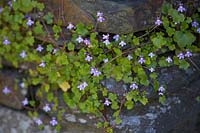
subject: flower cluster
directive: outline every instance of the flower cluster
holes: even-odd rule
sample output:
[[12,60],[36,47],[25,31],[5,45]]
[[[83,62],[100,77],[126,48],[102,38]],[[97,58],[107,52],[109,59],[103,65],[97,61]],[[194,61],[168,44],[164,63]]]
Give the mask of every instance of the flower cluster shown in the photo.
[[80,90],[83,90],[89,85],[85,82],[82,83],[76,87]]
[[97,14],[97,21],[100,22],[101,22],[105,21],[105,19],[102,12],[98,11]]

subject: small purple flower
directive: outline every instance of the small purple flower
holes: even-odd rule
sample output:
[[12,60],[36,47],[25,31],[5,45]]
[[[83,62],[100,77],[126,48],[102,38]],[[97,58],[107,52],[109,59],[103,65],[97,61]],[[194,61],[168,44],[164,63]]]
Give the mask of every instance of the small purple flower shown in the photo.
[[156,55],[155,54],[151,52],[151,53],[148,54],[149,57],[152,58]]
[[91,56],[87,55],[85,59],[86,61],[90,62],[93,58]]
[[146,62],[146,61],[143,57],[139,57],[141,58],[137,61],[141,64],[142,64]]
[[164,91],[165,93],[165,88],[162,86],[160,86],[158,90],[159,94],[159,95],[163,95]]
[[46,65],[46,64],[43,60],[39,65],[39,66],[44,68]]
[[50,104],[46,104],[43,108],[44,111],[47,112],[51,111],[51,109],[49,105]]
[[101,72],[96,68],[91,68],[90,73],[94,75],[92,76],[97,76],[101,75]]
[[182,52],[177,55],[177,56],[180,60],[183,59],[185,58],[183,57],[185,57],[183,53]]
[[198,28],[197,31],[197,33],[200,33],[200,28]]
[[105,19],[104,17],[98,17],[97,20],[98,22],[102,22],[106,20]]
[[22,88],[25,88],[25,84],[26,83],[22,82],[18,85]]
[[0,13],[4,10],[2,9],[4,8],[0,7]]
[[155,20],[155,25],[156,25],[160,26],[162,23],[162,22],[158,16],[156,22]]
[[120,37],[117,33],[117,35],[114,35],[113,38],[116,42],[117,41],[121,38]]
[[84,39],[84,44],[88,46],[92,44],[91,43],[89,39]]
[[8,45],[12,43],[7,39],[4,39],[3,42],[4,45]]
[[154,72],[155,70],[155,69],[151,67],[149,70],[150,72]]
[[173,61],[171,57],[167,57],[166,60],[169,64],[170,63]]
[[193,21],[192,23],[192,27],[193,27],[197,28],[199,25],[200,24],[196,21]]
[[54,48],[52,53],[55,54],[56,54],[57,50],[58,51],[60,50],[58,48]]
[[80,90],[83,90],[89,85],[85,82],[82,83],[78,86],[76,87]]
[[107,63],[108,62],[108,58],[104,58],[106,59],[103,59],[104,63]]
[[55,117],[53,117],[51,121],[50,120],[50,124],[53,126],[56,126],[58,123]]
[[185,57],[191,57],[193,54],[188,50],[185,55]]
[[118,44],[122,47],[126,45],[127,44],[123,41],[122,41]]
[[26,26],[32,26],[34,24],[34,20],[33,22],[29,17],[28,20],[26,24],[28,25]]
[[20,56],[21,58],[25,58],[27,55],[25,51],[23,50],[20,54]]
[[11,9],[12,7],[12,1],[9,1],[8,4],[10,7]]
[[79,43],[80,43],[84,41],[82,37],[80,36],[75,40]]
[[106,46],[110,44],[110,41],[108,40],[106,40],[102,42],[106,45]]
[[134,90],[137,89],[138,89],[138,85],[136,83],[132,83],[130,86],[130,88]]
[[103,40],[109,40],[109,34],[105,35],[103,33]]
[[41,52],[43,51],[41,50],[45,49],[40,45],[38,45],[38,48],[37,46],[36,51]]
[[99,11],[97,13],[97,17],[102,17],[103,15],[103,13]]
[[182,6],[184,5],[180,4],[177,10],[180,12],[185,12],[187,10]]
[[106,98],[104,102],[104,105],[109,106],[111,103],[112,102],[107,99],[109,98]]
[[67,27],[68,30],[71,30],[75,28],[75,26],[71,23],[69,23]]
[[3,90],[2,89],[3,94],[7,95],[11,93],[11,91],[6,85]]
[[39,126],[43,124],[43,123],[41,119],[37,118],[33,121]]
[[29,102],[27,98],[25,98],[22,102],[23,106],[29,105],[28,104]]
[[132,60],[134,58],[130,55],[127,56],[128,60]]

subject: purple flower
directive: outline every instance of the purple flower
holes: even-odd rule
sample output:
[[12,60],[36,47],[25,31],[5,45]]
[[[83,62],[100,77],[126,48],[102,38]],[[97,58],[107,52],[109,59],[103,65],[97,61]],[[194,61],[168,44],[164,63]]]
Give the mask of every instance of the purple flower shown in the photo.
[[151,53],[148,54],[149,57],[152,58],[156,55],[155,54],[151,52]]
[[193,21],[192,23],[192,27],[196,27],[195,28],[199,26],[199,23],[197,21]]
[[46,65],[47,64],[43,61],[38,65],[41,67],[45,67]]
[[200,28],[198,28],[197,31],[197,33],[200,33]]
[[181,5],[183,4],[180,4],[177,10],[180,12],[183,12],[187,10]]
[[108,62],[108,58],[104,58],[106,59],[103,59],[104,63],[107,63]]
[[85,59],[86,61],[90,62],[93,58],[91,56],[87,55]]
[[39,126],[43,124],[43,123],[41,119],[37,118],[33,121]]
[[159,25],[158,26],[162,24],[162,22],[159,17],[158,17],[156,21],[155,20],[155,25]]
[[28,104],[29,102],[27,98],[25,98],[22,102],[23,106],[29,105]]
[[132,83],[130,86],[130,88],[134,90],[137,89],[138,89],[138,85],[136,83]]
[[97,20],[98,22],[102,22],[106,20],[105,19],[104,17],[98,17]]
[[97,13],[97,17],[102,17],[103,15],[103,13],[99,11]]
[[120,37],[118,34],[116,35],[114,35],[113,38],[115,41],[118,41]]
[[4,10],[2,9],[4,8],[0,7],[0,13]]
[[9,1],[8,4],[11,8],[12,6],[12,1]]
[[132,60],[134,58],[130,55],[127,56],[128,60]]
[[170,63],[173,61],[171,57],[167,57],[166,60],[169,64]]
[[28,20],[26,24],[28,25],[26,26],[32,26],[34,24],[34,20],[33,22],[29,17]]
[[56,54],[56,53],[59,49],[58,48],[54,48],[52,53],[55,54]]
[[11,43],[8,39],[4,39],[3,44],[5,45],[9,45]]
[[105,35],[103,33],[103,40],[109,40],[109,34]]
[[139,57],[141,58],[137,61],[141,64],[142,64],[146,62],[146,61],[143,57]]
[[53,117],[51,121],[50,120],[50,124],[53,126],[56,126],[58,123],[55,117]]
[[18,85],[22,88],[25,88],[25,84],[26,83],[22,82]]
[[192,53],[188,50],[185,55],[185,57],[191,57],[192,55]]
[[97,13],[97,20],[98,22],[102,22],[106,20],[105,19],[103,16],[103,13],[99,11]]
[[102,42],[106,45],[106,46],[110,44],[110,41],[108,40],[106,40]]
[[83,90],[89,85],[85,82],[82,83],[78,86],[76,87],[80,90]]
[[92,44],[91,43],[89,39],[84,39],[84,44],[88,46]]
[[185,57],[183,53],[182,52],[177,55],[177,56],[180,60],[183,59],[185,58],[183,57]]
[[4,95],[5,94],[6,95],[11,93],[11,91],[6,85],[2,91]]
[[46,104],[43,108],[44,111],[47,112],[51,111],[51,109],[49,105],[50,104]]
[[25,51],[24,50],[20,53],[20,57],[25,58],[27,55]]
[[127,44],[123,41],[122,41],[118,44],[122,47],[126,45]]
[[36,51],[40,52],[44,49],[41,45],[38,45],[37,49],[36,47]]
[[109,98],[106,98],[104,102],[104,105],[109,106],[111,103],[112,102],[107,99]]
[[155,70],[155,69],[151,67],[149,70],[150,72],[154,72]]
[[69,23],[67,27],[68,30],[71,30],[75,28],[75,26],[71,23]]
[[80,43],[84,41],[82,37],[80,36],[75,40],[79,43]]
[[92,76],[97,76],[101,75],[101,72],[96,68],[91,68],[90,73],[94,75]]
[[159,95],[163,95],[164,91],[165,93],[165,88],[162,86],[160,86],[158,90],[159,94]]

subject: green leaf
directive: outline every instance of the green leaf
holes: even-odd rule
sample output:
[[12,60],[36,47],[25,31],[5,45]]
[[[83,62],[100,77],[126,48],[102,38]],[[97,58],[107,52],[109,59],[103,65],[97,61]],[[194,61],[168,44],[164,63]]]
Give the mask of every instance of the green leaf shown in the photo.
[[70,43],[68,43],[67,47],[68,45],[68,50],[70,51],[74,51],[75,46],[74,45],[71,41]]
[[37,21],[36,24],[36,25],[33,29],[34,33],[37,35],[44,35],[45,34],[43,28],[44,27],[40,24],[41,23]]
[[161,104],[165,104],[166,100],[166,97],[165,96],[161,96],[159,97],[159,101]]
[[83,23],[80,23],[76,25],[76,31],[78,34],[79,35],[84,36],[88,34],[89,32],[86,27],[85,27]]
[[52,92],[48,92],[50,93],[47,93],[47,98],[48,102],[52,102],[54,97],[54,96]]
[[196,39],[194,35],[188,31],[186,32],[180,31],[176,31],[174,37],[174,41],[177,42],[178,45],[182,48],[188,46],[190,46],[195,40]]
[[48,24],[52,24],[53,22],[53,14],[50,12],[48,12],[44,17],[44,18],[47,23]]
[[118,56],[122,55],[122,51],[118,48],[113,48],[113,49],[117,56]]
[[189,69],[187,68],[191,65],[186,61],[184,60],[180,60],[179,63],[180,63],[179,68],[184,69],[184,70]]
[[159,35],[155,37],[152,39],[152,41],[155,47],[156,46],[158,48],[160,48],[165,45],[166,45],[167,42],[163,36]]
[[133,109],[134,105],[133,101],[131,100],[132,101],[127,101],[125,102],[125,106],[126,106],[128,110]]

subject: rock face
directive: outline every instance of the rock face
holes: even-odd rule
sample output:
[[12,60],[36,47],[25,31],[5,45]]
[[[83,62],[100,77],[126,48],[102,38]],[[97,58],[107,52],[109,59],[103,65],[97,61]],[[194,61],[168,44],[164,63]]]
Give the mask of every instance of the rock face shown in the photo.
[[[165,0],[37,0],[46,4],[47,10],[53,12],[55,17],[55,22],[60,23],[64,26],[68,25],[69,22],[76,24],[81,22],[87,24],[91,24],[96,25],[96,13],[99,11],[103,12],[105,18],[105,22],[97,24],[97,30],[101,32],[107,32],[111,33],[124,34],[144,30],[153,26],[156,19],[160,15],[161,11],[161,7],[164,1]],[[191,4],[195,7],[199,7],[200,3],[198,0],[183,0],[183,2],[186,7]],[[168,2],[173,3],[178,6],[180,2],[173,0],[167,0]]]
[[[22,94],[25,94],[23,89],[17,89],[16,84],[15,86],[15,82],[16,78],[19,78],[19,75],[17,73],[13,73],[13,71],[4,71],[6,70],[2,71],[4,72],[0,71],[0,104],[2,104],[9,107],[16,109],[21,109],[23,108],[21,102],[24,98],[24,95]],[[11,92],[9,94],[5,94],[4,95],[3,90],[6,86]]]
[[163,0],[40,0],[38,1],[44,2],[47,7],[48,10],[53,12],[55,15],[55,22],[58,22],[57,23],[62,21],[63,26],[67,26],[68,22],[77,23],[82,22],[86,24],[94,24],[95,26],[96,20],[95,18],[97,11],[99,11],[103,12],[106,20],[102,23],[98,25],[98,31],[103,32],[115,33],[122,34],[138,31],[143,30],[153,25],[156,18],[159,13],[160,8],[163,2]]

